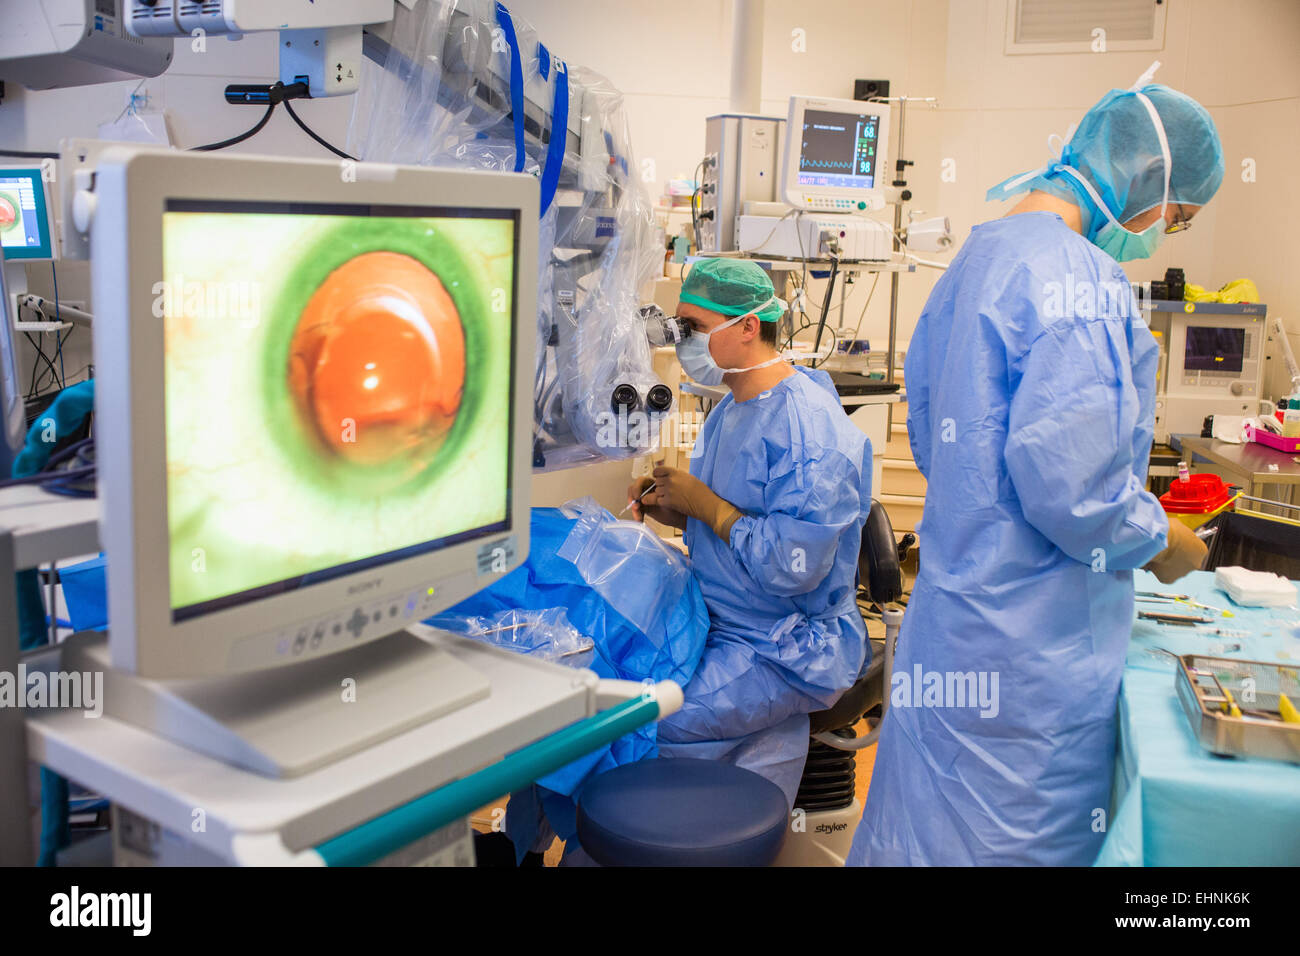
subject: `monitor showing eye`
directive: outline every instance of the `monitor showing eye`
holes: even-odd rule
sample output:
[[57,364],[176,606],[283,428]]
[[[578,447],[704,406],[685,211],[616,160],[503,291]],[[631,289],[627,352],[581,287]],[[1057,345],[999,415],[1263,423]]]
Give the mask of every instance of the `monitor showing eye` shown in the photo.
[[289,385],[300,416],[326,451],[358,464],[391,464],[406,460],[418,468],[428,463],[445,441],[459,413],[465,381],[465,335],[456,306],[441,280],[427,266],[405,255],[384,251],[359,254],[331,272],[310,297],[295,328],[290,348]]

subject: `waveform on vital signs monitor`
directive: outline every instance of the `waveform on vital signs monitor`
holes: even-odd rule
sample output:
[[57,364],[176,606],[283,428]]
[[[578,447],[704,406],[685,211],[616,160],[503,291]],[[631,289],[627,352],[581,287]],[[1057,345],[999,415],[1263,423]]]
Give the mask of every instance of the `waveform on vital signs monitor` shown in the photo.
[[847,169],[852,167],[852,162],[848,161],[821,160],[813,159],[804,159],[800,165],[804,168],[838,168]]

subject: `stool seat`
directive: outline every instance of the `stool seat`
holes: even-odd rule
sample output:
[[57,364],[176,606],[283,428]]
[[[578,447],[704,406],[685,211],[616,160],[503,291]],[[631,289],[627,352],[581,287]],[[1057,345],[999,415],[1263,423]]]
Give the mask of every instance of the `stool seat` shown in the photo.
[[788,809],[783,791],[769,780],[751,771],[718,761],[676,758],[647,760],[619,767],[593,778],[581,791],[577,809],[577,834],[582,847],[598,864],[625,866],[769,866],[779,854],[788,822]]

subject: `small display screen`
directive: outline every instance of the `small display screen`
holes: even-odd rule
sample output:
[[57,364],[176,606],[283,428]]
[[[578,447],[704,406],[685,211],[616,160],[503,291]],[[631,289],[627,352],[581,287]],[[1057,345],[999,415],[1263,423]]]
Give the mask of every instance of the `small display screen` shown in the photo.
[[1242,328],[1188,326],[1186,330],[1186,341],[1184,367],[1186,371],[1200,371],[1241,373],[1243,366],[1246,330]]
[[871,189],[875,187],[877,176],[877,153],[880,116],[872,114],[853,114],[807,109],[804,116],[797,180],[798,185]]
[[163,212],[163,273],[151,304],[163,331],[165,441],[170,603],[176,622],[509,529],[517,210],[170,201]]
[[40,168],[25,169],[0,168],[0,246],[6,259],[53,259],[53,249],[45,197],[45,188]]

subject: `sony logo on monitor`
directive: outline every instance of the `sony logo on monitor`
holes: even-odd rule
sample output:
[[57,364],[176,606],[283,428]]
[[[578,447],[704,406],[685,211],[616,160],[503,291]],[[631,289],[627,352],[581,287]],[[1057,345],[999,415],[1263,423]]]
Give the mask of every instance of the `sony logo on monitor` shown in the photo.
[[348,587],[348,594],[353,595],[362,592],[378,588],[382,582],[383,578],[377,578]]

